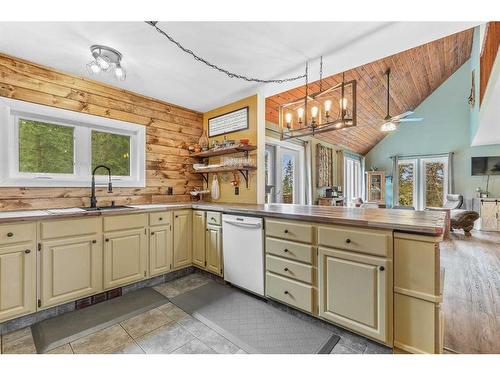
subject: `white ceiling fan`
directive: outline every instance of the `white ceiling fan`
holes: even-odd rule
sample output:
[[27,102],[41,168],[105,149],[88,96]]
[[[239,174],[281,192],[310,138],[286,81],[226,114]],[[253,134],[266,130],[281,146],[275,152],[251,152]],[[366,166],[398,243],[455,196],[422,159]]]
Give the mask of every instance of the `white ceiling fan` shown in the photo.
[[397,125],[404,122],[419,122],[423,120],[423,118],[407,118],[415,112],[411,111],[407,111],[403,113],[396,116],[391,116],[390,113],[390,69],[387,69],[386,73],[387,79],[387,114],[381,127],[380,130],[384,132],[388,132],[393,131],[397,129]]

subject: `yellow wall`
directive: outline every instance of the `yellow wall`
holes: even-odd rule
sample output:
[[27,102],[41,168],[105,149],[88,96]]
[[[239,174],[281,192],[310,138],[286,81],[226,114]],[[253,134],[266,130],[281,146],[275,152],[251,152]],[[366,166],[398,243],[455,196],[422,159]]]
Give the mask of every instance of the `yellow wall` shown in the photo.
[[[248,106],[249,108],[249,129],[227,134],[227,139],[233,139],[238,143],[239,139],[244,138],[248,138],[251,145],[257,145],[257,95],[255,95],[236,102],[217,108],[203,114],[203,126],[208,137],[208,119],[217,116]],[[217,202],[227,202],[232,203],[236,202],[243,203],[257,203],[257,184],[256,171],[249,173],[249,186],[247,189],[243,176],[238,172],[240,179],[240,190],[239,195],[235,195],[235,190],[230,182],[233,178],[233,174],[229,172],[219,174],[220,198]],[[224,135],[209,138],[210,147],[214,139],[220,142],[224,140]],[[210,164],[215,164],[219,162],[219,158],[213,156],[210,160]],[[210,174],[209,181],[209,189],[211,188],[212,178],[212,174]],[[256,158],[256,153],[253,152],[249,154]],[[234,156],[243,156],[243,154],[234,154]]]

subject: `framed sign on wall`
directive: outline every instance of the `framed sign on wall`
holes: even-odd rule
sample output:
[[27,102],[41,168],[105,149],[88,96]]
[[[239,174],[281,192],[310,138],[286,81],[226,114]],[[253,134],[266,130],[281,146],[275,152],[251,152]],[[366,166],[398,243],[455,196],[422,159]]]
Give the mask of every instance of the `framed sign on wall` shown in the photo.
[[208,136],[211,137],[217,136],[234,132],[247,129],[249,128],[248,116],[249,106],[233,111],[208,119]]

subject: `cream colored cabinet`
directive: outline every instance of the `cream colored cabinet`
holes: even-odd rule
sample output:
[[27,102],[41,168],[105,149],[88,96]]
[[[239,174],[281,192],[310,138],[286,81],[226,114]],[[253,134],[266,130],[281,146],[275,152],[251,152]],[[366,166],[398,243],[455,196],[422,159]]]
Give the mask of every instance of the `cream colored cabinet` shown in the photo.
[[7,236],[7,235],[15,232],[3,225],[0,230],[0,322],[19,316],[34,312],[36,309],[36,258],[35,239],[36,233],[34,224],[22,224],[24,228],[28,228],[32,233],[31,237],[25,235],[30,232],[24,232],[24,239],[29,241],[16,244],[5,244],[11,242],[13,235]]
[[156,276],[170,271],[173,267],[173,216],[172,212],[166,211],[149,213],[150,232],[149,247],[149,276]]
[[173,244],[172,225],[153,227],[150,230],[149,252],[150,256],[150,276],[156,276],[167,272],[172,269],[173,255]]
[[146,268],[147,251],[146,230],[142,228],[106,233],[104,234],[104,289],[110,289],[141,280],[147,276],[147,266]]
[[318,260],[319,282],[319,314],[322,318],[341,325],[367,336],[385,343],[390,343],[390,323],[392,319],[391,279],[392,271],[391,262],[385,258],[358,254],[351,252],[320,247]]
[[104,289],[110,289],[114,288],[141,280],[147,277],[148,271],[147,256],[148,258],[148,246],[146,237],[148,218],[148,214],[144,213],[143,214],[115,215],[103,218],[104,238]]
[[440,250],[439,243],[443,238],[437,237],[400,233],[395,233],[394,238],[394,347],[398,352],[415,353],[443,353],[443,315],[441,309],[441,304],[443,299],[444,271],[440,264]]
[[206,265],[206,243],[205,239],[206,229],[206,211],[193,211],[193,230],[192,234],[193,248],[193,257],[192,261],[194,265],[200,268],[204,269]]
[[222,265],[222,229],[220,226],[212,225],[207,225],[206,234],[206,267],[207,271],[208,271],[221,276],[223,274]]
[[174,223],[173,227],[174,233],[174,247],[173,251],[174,255],[174,268],[188,267],[192,262],[192,210],[180,210],[178,211],[174,211]]
[[102,222],[101,218],[92,217],[67,220],[40,221],[39,276],[39,308],[45,308],[81,298],[102,291],[102,243],[101,230]]
[[43,241],[41,246],[40,257],[40,303],[39,307],[44,308],[56,305],[97,293],[102,291],[102,244],[100,236],[91,235]]

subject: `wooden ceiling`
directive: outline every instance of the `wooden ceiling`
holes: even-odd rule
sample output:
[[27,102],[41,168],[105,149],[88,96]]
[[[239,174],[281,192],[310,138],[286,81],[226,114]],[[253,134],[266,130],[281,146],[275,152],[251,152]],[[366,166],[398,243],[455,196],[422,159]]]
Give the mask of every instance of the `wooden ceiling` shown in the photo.
[[[353,79],[357,80],[357,106],[358,126],[320,134],[315,137],[331,143],[338,145],[364,155],[379,142],[387,135],[379,130],[386,113],[386,92],[387,88],[385,75],[386,68],[391,68],[391,90],[390,111],[392,116],[414,109],[469,59],[472,46],[473,28],[370,63],[347,71],[345,76],[346,82]],[[278,125],[278,109],[281,104],[304,97],[306,85],[266,98],[266,120]],[[341,82],[342,74],[337,74],[323,79],[323,87],[327,88]],[[309,92],[319,91],[319,81],[309,84]],[[404,124],[400,126],[419,126],[412,124]]]

